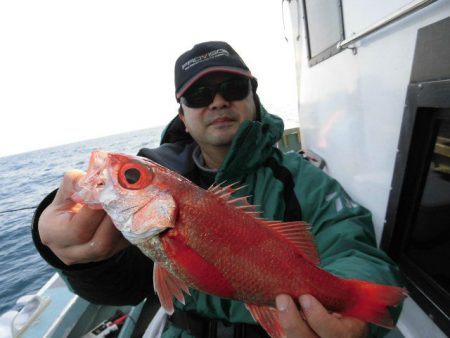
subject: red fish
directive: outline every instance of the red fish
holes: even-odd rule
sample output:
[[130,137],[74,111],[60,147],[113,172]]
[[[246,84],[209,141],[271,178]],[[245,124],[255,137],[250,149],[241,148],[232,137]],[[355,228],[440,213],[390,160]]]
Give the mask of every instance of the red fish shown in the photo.
[[154,286],[163,307],[169,313],[173,312],[173,296],[183,303],[184,293],[191,287],[219,297],[243,301],[252,315],[272,337],[283,337],[284,333],[275,310],[275,297],[279,294],[288,294],[295,298],[303,294],[310,294],[317,298],[328,310],[390,328],[394,325],[386,307],[398,305],[406,295],[406,290],[398,287],[376,284],[359,280],[339,278],[319,268],[319,257],[307,224],[300,221],[288,222],[271,221],[258,217],[255,207],[248,204],[245,197],[232,198],[232,194],[237,190],[233,185],[224,187],[217,184],[205,191],[181,176],[158,164],[143,158],[121,154],[97,151],[92,153],[88,171],[81,181],[82,190],[72,197],[77,201],[93,206],[101,206],[110,216],[116,226],[128,240],[154,261]]

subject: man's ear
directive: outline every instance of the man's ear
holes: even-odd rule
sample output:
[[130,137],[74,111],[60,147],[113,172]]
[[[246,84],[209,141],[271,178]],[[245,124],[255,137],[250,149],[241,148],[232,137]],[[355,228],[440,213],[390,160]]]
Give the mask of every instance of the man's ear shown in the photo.
[[178,110],[178,116],[180,120],[181,120],[185,127],[185,132],[188,133],[189,133],[189,132],[186,126],[185,119],[184,111],[181,105],[181,103]]
[[185,122],[184,117],[185,119],[184,115],[184,111],[182,106],[181,103],[178,109],[178,116],[183,123]]
[[178,114],[179,119],[183,122],[184,126],[186,125],[185,122],[185,118],[183,114]]

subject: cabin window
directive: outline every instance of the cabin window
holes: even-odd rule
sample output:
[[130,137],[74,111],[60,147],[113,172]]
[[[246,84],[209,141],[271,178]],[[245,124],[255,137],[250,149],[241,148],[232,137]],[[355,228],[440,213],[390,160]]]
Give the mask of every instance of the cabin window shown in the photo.
[[324,60],[335,54],[339,51],[337,48],[337,43],[344,39],[344,31],[342,11],[342,5],[340,0],[304,0],[303,4],[305,16],[308,41],[308,48],[310,63],[312,65]]
[[449,109],[441,112],[436,111],[430,119],[433,126],[433,137],[429,151],[430,158],[426,173],[424,173],[424,186],[418,202],[416,214],[411,225],[410,237],[405,248],[405,255],[413,262],[435,283],[441,286],[446,293],[450,294],[450,270],[449,266],[450,252],[450,115],[448,121],[444,116],[449,114]]
[[411,85],[408,92],[407,107],[403,122],[396,164],[388,207],[385,230],[383,235],[382,246],[399,265],[406,279],[407,287],[412,297],[446,334],[450,334],[450,271],[449,267],[450,255],[450,85],[448,80]]

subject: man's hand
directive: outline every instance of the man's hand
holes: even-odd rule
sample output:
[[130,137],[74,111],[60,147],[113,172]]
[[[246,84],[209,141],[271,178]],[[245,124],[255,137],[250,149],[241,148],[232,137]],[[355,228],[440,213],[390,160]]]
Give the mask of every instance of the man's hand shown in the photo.
[[83,172],[74,170],[65,173],[63,180],[52,203],[44,210],[39,219],[38,230],[42,243],[50,248],[53,253],[67,265],[92,262],[104,260],[112,256],[127,247],[129,243],[114,226],[111,220],[103,210],[94,210],[75,202],[71,198],[72,194],[79,189],[78,184],[79,179],[83,176]]
[[299,310],[291,297],[286,295],[279,295],[276,299],[280,322],[285,331],[287,338],[347,338],[363,338],[368,336],[368,325],[364,322],[358,319],[349,317],[344,317],[338,314],[328,312],[312,295],[303,295],[299,297],[299,302],[302,310]]

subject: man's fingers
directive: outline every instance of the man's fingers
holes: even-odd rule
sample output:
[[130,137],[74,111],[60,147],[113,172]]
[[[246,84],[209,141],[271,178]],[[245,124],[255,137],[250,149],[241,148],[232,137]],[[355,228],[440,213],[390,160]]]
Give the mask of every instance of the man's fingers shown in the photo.
[[280,323],[284,329],[287,338],[301,337],[304,338],[316,338],[318,337],[311,329],[302,317],[296,305],[293,301],[291,297],[287,295],[280,295],[276,297],[276,306],[277,306]]
[[89,244],[90,248],[95,252],[92,253],[99,258],[95,260],[101,260],[110,257],[121,250],[130,245],[130,244],[123,236],[119,230],[115,226],[108,215],[101,224]]
[[[58,205],[52,203],[44,210],[39,219],[39,231],[41,239],[45,245],[52,246],[54,241],[57,241],[60,246],[77,245],[85,242],[93,236],[100,224],[107,215],[104,210],[94,210],[88,207],[77,204],[73,204],[71,210],[61,210]],[[66,209],[70,202],[66,202]]]
[[102,223],[105,222],[110,224],[113,228],[112,221],[109,217],[104,210],[96,210],[92,209],[87,206],[84,206],[75,213],[71,215],[70,226],[68,230],[71,234],[67,234],[71,239],[77,241],[72,244],[84,243],[90,240],[98,230]]
[[[86,174],[78,170],[71,170],[66,172],[54,199],[52,203],[46,209],[41,216],[40,221],[44,226],[48,225],[52,226],[52,231],[44,236],[45,241],[54,239],[58,239],[61,246],[82,244],[91,239],[94,235],[103,219],[107,216],[103,210],[97,210],[83,205],[72,200],[72,195],[80,189],[79,184],[80,179]],[[58,224],[57,228],[52,224]]]
[[104,260],[112,256],[130,245],[130,244],[114,226],[110,218],[106,215],[98,226],[96,232],[92,234],[90,238],[76,245],[72,245],[61,249],[58,256],[62,259],[64,263],[68,265],[76,263],[86,263]]
[[299,302],[306,320],[311,328],[313,330],[321,337],[341,337],[345,338],[358,337],[366,337],[368,329],[366,323],[358,319],[349,317],[344,317],[341,315],[333,313],[329,313],[328,311],[317,299],[310,295],[303,295],[299,297]]
[[115,227],[110,217],[106,214],[104,210],[92,209],[92,207],[78,203],[72,199],[73,194],[80,190],[79,183],[80,179],[85,175],[82,171],[72,170],[65,173],[64,177],[53,201],[41,214],[38,227],[40,236],[42,243],[50,248],[56,256],[60,258],[65,264],[85,263],[104,260],[112,256],[130,245],[130,244]]

